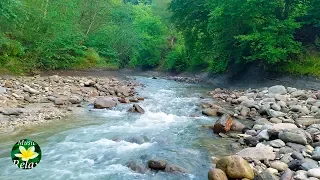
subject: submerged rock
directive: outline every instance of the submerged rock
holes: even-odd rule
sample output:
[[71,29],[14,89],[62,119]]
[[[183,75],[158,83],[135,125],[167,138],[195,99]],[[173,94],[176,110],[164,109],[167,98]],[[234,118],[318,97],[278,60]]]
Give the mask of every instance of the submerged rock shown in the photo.
[[167,163],[165,160],[149,160],[148,162],[148,166],[150,169],[157,170],[165,170]]
[[138,113],[144,114],[145,112],[143,108],[137,104],[134,104],[133,107],[128,110],[129,112]]
[[171,164],[167,164],[164,171],[166,172],[173,173],[188,173],[186,172],[188,171],[183,168],[177,165]]
[[145,173],[149,170],[147,168],[144,164],[140,163],[139,163],[135,161],[131,161],[127,163],[126,162],[126,166],[130,168],[132,170],[136,172],[144,174]]

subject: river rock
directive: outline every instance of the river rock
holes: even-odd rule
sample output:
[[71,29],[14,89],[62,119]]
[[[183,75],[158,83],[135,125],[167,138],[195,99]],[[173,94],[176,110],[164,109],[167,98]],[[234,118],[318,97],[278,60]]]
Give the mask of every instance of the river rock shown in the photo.
[[221,133],[226,133],[226,132],[230,131],[231,127],[233,123],[233,121],[230,115],[226,114],[224,115],[215,122],[214,127],[214,133],[218,134]]
[[282,123],[282,120],[278,118],[271,118],[270,121],[272,123],[277,123],[275,124],[279,123]]
[[170,173],[188,173],[186,172],[188,171],[183,168],[177,165],[171,164],[167,164],[164,171]]
[[232,127],[231,125],[231,130],[236,131],[240,131],[241,132],[245,127],[245,125],[241,123],[241,122],[237,120],[233,120]]
[[259,142],[259,138],[255,137],[249,136],[245,138],[244,141],[247,146],[251,147],[255,147]]
[[129,88],[125,86],[120,86],[122,87],[118,87],[116,90],[116,93],[119,93],[125,96],[126,97],[128,97],[130,94],[130,88]]
[[0,94],[2,94],[6,93],[6,88],[2,87],[1,85],[0,88]]
[[316,168],[312,169],[308,170],[308,171],[307,175],[312,177],[319,178],[320,178],[320,168]]
[[311,135],[307,132],[301,129],[295,129],[297,130],[284,131],[279,133],[279,139],[283,140],[285,142],[291,142],[300,144],[305,145],[312,142],[312,140]]
[[117,100],[121,103],[129,103],[130,102],[127,98],[123,97],[121,97]]
[[255,180],[279,180],[279,178],[278,178],[274,175],[271,173],[267,171],[262,171],[262,172],[256,175]]
[[303,126],[309,126],[313,124],[320,124],[320,119],[318,119],[311,117],[304,117],[296,119],[296,123]]
[[263,147],[248,147],[250,148],[246,148],[238,152],[237,154],[245,159],[250,160],[262,160],[266,159],[270,160],[274,160],[276,156],[275,155],[275,154],[271,148]]
[[307,158],[305,160],[304,158],[301,162],[301,168],[307,171],[308,170],[315,168],[319,167],[318,166],[318,162],[314,160]]
[[9,115],[7,116],[12,115],[16,115],[17,116],[23,113],[23,111],[19,108],[10,108],[8,109],[0,110],[0,114],[2,110],[2,114],[5,115]]
[[303,95],[306,93],[302,90],[296,90],[298,91],[293,91],[295,92],[291,93],[292,97],[298,97]]
[[282,117],[286,116],[286,113],[280,112],[282,111],[277,111],[270,109],[271,110],[267,110],[269,111],[267,112],[269,116],[274,117]]
[[271,105],[271,108],[276,111],[280,111],[281,110],[281,106],[275,103]]
[[297,180],[304,180],[308,179],[307,173],[308,172],[303,170],[300,170],[296,171],[296,172],[294,176],[294,179]]
[[269,140],[270,136],[269,138],[268,130],[266,129],[264,130],[263,130],[256,136],[261,140]]
[[143,108],[139,105],[138,104],[134,104],[132,108],[129,109],[129,112],[138,113],[144,114],[145,112]]
[[285,147],[280,148],[279,153],[282,154],[286,154],[294,152],[294,150],[290,147],[285,146]]
[[100,98],[96,99],[94,103],[94,107],[97,109],[102,109],[115,107],[117,105],[117,101],[111,98]]
[[315,149],[312,154],[312,159],[319,161],[320,161],[320,146],[316,146],[318,147],[315,147]]
[[270,167],[271,167],[278,170],[279,171],[285,171],[288,167],[289,166],[285,163],[280,161],[273,161],[271,162],[270,163]]
[[63,105],[67,104],[67,100],[64,98],[55,98],[54,100],[54,104],[57,105]]
[[269,143],[272,147],[276,148],[280,148],[285,146],[285,144],[282,140],[278,139],[270,141],[270,143]]
[[79,96],[74,96],[76,95],[73,96],[68,99],[71,104],[80,104],[83,100],[83,98]]
[[227,176],[226,176],[225,172],[220,169],[211,169],[208,174],[208,180],[228,180]]
[[280,85],[276,85],[271,87],[268,89],[268,92],[271,94],[286,94],[287,92],[286,88],[284,86]]
[[217,109],[207,108],[208,109],[204,109],[202,112],[202,114],[206,115],[207,116],[211,116],[216,117],[217,115],[218,110]]
[[165,170],[167,163],[166,161],[162,160],[149,160],[148,162],[148,166],[150,169],[157,170]]
[[296,151],[294,151],[291,155],[291,156],[293,159],[302,160],[304,159],[304,157],[300,152]]
[[282,174],[281,179],[282,180],[292,180],[294,173],[295,172],[293,172],[289,169],[287,168],[285,172]]
[[31,94],[39,94],[40,92],[34,89],[27,85],[26,86],[25,84],[23,89],[26,93],[27,92]]
[[301,165],[301,161],[299,160],[292,160],[287,164],[288,166],[291,170],[295,171],[299,170]]
[[141,163],[137,163],[136,161],[131,161],[127,163],[126,164],[127,168],[128,167],[132,170],[138,173],[139,173],[143,174],[147,172],[147,170],[146,166]]
[[217,162],[216,167],[219,169],[223,170],[226,174],[228,178],[239,179],[246,178],[252,180],[254,179],[254,174],[253,170],[250,166],[247,161],[245,161],[242,157],[235,155],[231,155],[233,156],[229,156],[222,158]]

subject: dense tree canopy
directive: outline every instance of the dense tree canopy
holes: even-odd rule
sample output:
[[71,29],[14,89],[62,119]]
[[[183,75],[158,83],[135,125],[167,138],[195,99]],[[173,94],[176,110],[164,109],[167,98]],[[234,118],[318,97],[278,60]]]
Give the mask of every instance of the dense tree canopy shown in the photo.
[[[288,63],[292,67],[299,63],[303,68],[304,64],[316,64],[320,59],[319,51],[320,47],[320,3],[316,0],[199,0],[38,0],[1,0],[0,5],[0,70],[5,69],[18,72],[31,71],[38,69],[60,69],[102,67],[114,68],[131,67],[154,68],[164,70],[180,72],[185,71],[199,71],[224,72],[230,64],[258,62],[266,67],[285,67]],[[312,68],[317,70],[318,66]]]

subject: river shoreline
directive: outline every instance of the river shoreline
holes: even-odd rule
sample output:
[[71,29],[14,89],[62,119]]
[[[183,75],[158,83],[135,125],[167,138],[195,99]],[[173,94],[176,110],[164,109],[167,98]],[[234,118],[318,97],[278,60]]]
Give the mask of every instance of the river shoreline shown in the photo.
[[93,76],[63,76],[54,75],[50,76],[35,76],[31,77],[25,76],[21,77],[7,76],[0,77],[0,133],[14,132],[27,127],[62,119],[68,116],[83,113],[88,110],[86,109],[87,104],[93,104],[95,100],[101,97],[105,97],[113,99],[117,99],[120,97],[133,97],[135,93],[133,88],[139,85],[132,81],[122,80],[117,76],[107,76],[98,78]]

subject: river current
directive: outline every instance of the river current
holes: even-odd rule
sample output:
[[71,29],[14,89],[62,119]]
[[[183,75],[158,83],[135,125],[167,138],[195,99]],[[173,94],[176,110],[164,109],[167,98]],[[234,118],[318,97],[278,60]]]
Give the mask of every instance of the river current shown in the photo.
[[[230,154],[230,141],[222,139],[214,135],[211,130],[201,128],[201,125],[213,124],[215,119],[203,116],[199,110],[199,104],[206,99],[201,99],[209,89],[200,85],[180,83],[163,79],[154,79],[143,77],[135,77],[137,81],[145,85],[144,87],[138,87],[136,91],[141,97],[145,97],[144,101],[139,102],[140,106],[144,108],[145,114],[135,114],[126,112],[133,104],[120,104],[116,108],[108,110],[93,110],[88,106],[88,111],[83,115],[70,117],[64,120],[27,129],[17,134],[10,134],[0,135],[0,180],[18,179],[71,180],[123,180],[127,179],[164,180],[203,180],[207,179],[207,172],[211,166],[210,157]],[[18,169],[11,161],[10,152],[14,143],[25,138],[32,139],[40,145],[42,152],[42,159],[38,166],[31,170]],[[148,171],[144,174],[139,174],[126,167],[126,163],[132,160],[146,164],[149,159],[162,159],[182,167],[189,172],[185,174]],[[138,143],[135,139],[143,141]]]

